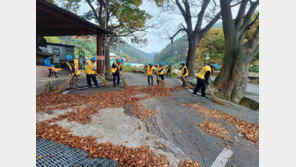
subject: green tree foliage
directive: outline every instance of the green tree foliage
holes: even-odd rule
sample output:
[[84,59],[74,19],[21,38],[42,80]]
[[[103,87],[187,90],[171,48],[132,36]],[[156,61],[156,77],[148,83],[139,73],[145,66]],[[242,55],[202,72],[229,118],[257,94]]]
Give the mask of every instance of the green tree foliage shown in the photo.
[[155,56],[155,63],[158,63],[162,61],[166,64],[173,64],[177,63],[182,60],[185,61],[186,59],[186,55],[187,51],[186,49],[188,46],[188,42],[186,41],[187,37],[185,36],[182,37],[174,41],[174,43],[170,44],[167,45],[160,53]]

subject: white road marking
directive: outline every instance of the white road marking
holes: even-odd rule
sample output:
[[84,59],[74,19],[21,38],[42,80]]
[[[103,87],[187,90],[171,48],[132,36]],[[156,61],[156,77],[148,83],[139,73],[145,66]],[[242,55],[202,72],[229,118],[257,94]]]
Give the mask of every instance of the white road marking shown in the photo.
[[225,148],[223,150],[218,156],[212,164],[211,167],[224,167],[228,161],[228,159],[232,156],[233,152],[232,150]]

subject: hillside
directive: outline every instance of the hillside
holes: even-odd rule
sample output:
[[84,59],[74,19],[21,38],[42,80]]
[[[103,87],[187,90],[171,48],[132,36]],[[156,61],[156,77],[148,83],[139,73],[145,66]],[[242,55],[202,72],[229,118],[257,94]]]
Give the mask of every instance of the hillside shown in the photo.
[[144,63],[142,64],[152,61],[154,57],[147,53],[143,51],[138,49],[127,43],[125,43],[123,47],[116,47],[118,48],[111,47],[111,50],[116,52],[116,53],[126,54],[129,62],[138,63]]
[[[96,55],[96,39],[93,37],[84,38],[80,37],[70,36],[62,36],[60,37],[46,37],[47,42],[58,43],[66,44],[75,46],[75,49],[74,54],[77,55],[80,50],[84,51],[86,56],[91,56]],[[110,51],[116,53],[121,56],[125,57],[129,61],[135,63],[144,63],[152,61],[155,58],[149,54],[138,49],[126,43],[123,47],[116,47],[118,48],[111,47]]]
[[155,62],[158,63],[162,61],[166,64],[173,64],[178,62],[182,60],[185,60],[186,58],[185,54],[187,53],[186,49],[188,46],[187,40],[187,36],[184,36],[176,40],[171,44],[169,44],[163,49],[161,51],[158,55],[155,56]]
[[[161,51],[156,57],[155,55],[155,62],[159,62],[163,61],[166,64],[173,64],[179,62],[183,60],[184,61],[186,60],[186,56],[187,52],[186,48],[188,48],[187,35],[185,35],[180,38],[176,39],[172,44],[169,44],[163,49]],[[214,24],[213,28],[218,28],[222,27],[222,22],[221,22]]]

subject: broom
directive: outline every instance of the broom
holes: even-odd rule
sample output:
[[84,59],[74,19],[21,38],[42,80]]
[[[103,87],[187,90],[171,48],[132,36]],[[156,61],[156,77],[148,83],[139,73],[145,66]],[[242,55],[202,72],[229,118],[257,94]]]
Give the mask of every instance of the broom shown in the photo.
[[182,76],[183,79],[187,87],[193,90],[195,87],[193,86]]
[[[67,87],[70,82],[74,76],[73,74],[61,87],[56,90],[52,91],[51,93],[57,94],[63,92]],[[81,65],[77,68],[79,69],[81,66]]]
[[167,85],[168,87],[168,83],[167,83],[163,80],[161,80],[157,75],[156,79],[160,82],[162,86]]
[[123,83],[125,87],[128,87],[128,85],[124,78],[123,74],[120,72],[120,75],[122,79]]
[[95,74],[101,79],[104,84],[105,85],[109,87],[110,85],[111,87],[111,83],[109,82],[102,76],[97,73]]
[[61,87],[56,90],[55,90],[49,93],[57,94],[63,92],[67,87],[70,82],[74,76],[73,74]]
[[208,84],[208,88],[212,97],[213,101],[217,103],[222,105],[226,105],[226,103],[217,98],[214,94],[210,86]]

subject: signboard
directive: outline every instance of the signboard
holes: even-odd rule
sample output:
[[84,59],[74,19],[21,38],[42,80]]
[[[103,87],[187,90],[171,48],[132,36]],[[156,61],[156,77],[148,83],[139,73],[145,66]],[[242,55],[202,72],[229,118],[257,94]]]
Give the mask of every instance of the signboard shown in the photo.
[[53,60],[53,64],[58,65],[60,64],[60,52],[59,48],[55,48],[52,50]]
[[96,56],[98,60],[104,60],[104,57],[102,56]]
[[206,53],[205,56],[205,60],[209,60],[210,58],[210,53]]

